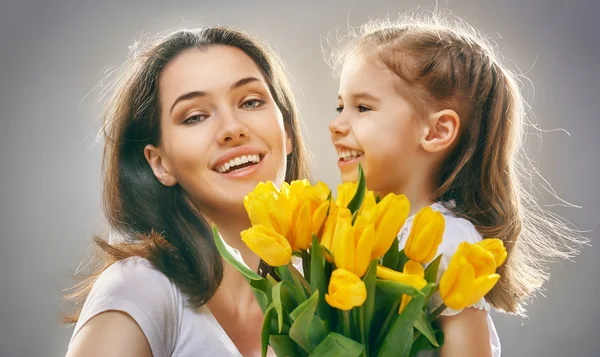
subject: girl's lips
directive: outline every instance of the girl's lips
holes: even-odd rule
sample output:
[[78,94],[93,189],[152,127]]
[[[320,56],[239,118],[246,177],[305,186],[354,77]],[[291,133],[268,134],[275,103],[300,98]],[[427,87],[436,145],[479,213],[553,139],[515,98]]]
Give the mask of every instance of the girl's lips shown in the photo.
[[339,168],[342,168],[346,166],[355,164],[357,163],[363,158],[364,154],[360,154],[359,156],[349,159],[346,159],[340,158],[337,163]]

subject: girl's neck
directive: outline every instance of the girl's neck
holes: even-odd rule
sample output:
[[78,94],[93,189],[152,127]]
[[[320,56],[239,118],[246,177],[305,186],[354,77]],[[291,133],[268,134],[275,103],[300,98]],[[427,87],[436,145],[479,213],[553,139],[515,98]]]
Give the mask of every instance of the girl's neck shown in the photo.
[[398,194],[404,194],[408,199],[410,203],[410,210],[409,215],[413,215],[423,208],[423,207],[428,206],[434,203],[433,196],[434,189],[433,185],[429,185],[428,183],[422,181],[411,184],[408,184],[393,190],[393,193]]

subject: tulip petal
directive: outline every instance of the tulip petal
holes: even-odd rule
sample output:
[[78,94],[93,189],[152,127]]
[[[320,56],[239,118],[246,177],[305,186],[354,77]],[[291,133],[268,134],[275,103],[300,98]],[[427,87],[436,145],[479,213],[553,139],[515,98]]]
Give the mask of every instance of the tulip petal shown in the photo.
[[[410,205],[407,199],[391,197],[391,193],[383,199],[379,205],[384,205],[378,209],[378,222],[376,228],[376,234],[375,245],[372,256],[373,258],[382,256],[387,252],[394,241],[409,215]],[[390,197],[387,209],[384,201]]]
[[424,278],[424,274],[425,274],[423,265],[414,261],[408,260],[405,264],[403,269],[403,273],[416,276],[423,278]]
[[359,277],[363,277],[368,269],[370,262],[371,254],[373,247],[375,231],[374,230],[373,225],[368,225],[365,229],[360,236],[357,244],[355,249],[355,274]]
[[241,232],[241,238],[252,251],[268,264],[272,266],[281,266],[286,265],[290,262],[292,252],[290,244],[287,239],[271,229],[262,225],[252,226],[250,229]]
[[501,266],[504,262],[508,255],[508,254],[501,239],[495,238],[487,238],[475,244],[481,247],[490,252],[494,257],[496,263],[496,267]]
[[317,208],[313,214],[312,219],[311,233],[315,234],[319,237],[323,228],[323,226],[327,217],[327,210],[328,212],[330,202],[327,200]]
[[501,276],[497,274],[491,274],[489,275],[476,278],[473,283],[472,288],[471,294],[465,303],[465,308],[473,305],[486,295],[495,285]]
[[311,218],[310,213],[309,207],[305,204],[301,204],[299,208],[297,213],[294,218],[293,230],[293,239],[292,241],[297,249],[306,250],[309,248],[312,241],[312,235],[310,223]]
[[473,268],[463,256],[453,256],[447,270],[444,273],[440,281],[439,290],[442,299],[447,306],[453,309],[458,310],[462,309],[467,306],[466,303],[471,294],[473,287],[472,285],[475,277],[475,272]]
[[361,306],[365,302],[367,293],[365,284],[358,276],[347,270],[339,268],[332,272],[328,288],[328,294],[325,295],[325,299],[329,305],[340,310],[349,310],[354,307]]
[[349,209],[340,209],[338,213],[337,221],[335,230],[334,251],[333,250],[335,264],[338,268],[342,268],[350,271],[354,271],[354,240],[351,222],[351,215]]

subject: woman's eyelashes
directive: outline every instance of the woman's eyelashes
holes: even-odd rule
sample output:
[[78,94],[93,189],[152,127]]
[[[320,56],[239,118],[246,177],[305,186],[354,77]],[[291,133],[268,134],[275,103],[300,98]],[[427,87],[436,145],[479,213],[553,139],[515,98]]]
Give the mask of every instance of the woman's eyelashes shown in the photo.
[[264,105],[265,103],[265,101],[260,99],[252,98],[254,99],[249,99],[243,102],[241,106],[241,108],[246,109],[256,109]]
[[190,125],[198,123],[203,121],[210,116],[202,114],[195,114],[186,118],[183,122],[183,124],[188,125]]

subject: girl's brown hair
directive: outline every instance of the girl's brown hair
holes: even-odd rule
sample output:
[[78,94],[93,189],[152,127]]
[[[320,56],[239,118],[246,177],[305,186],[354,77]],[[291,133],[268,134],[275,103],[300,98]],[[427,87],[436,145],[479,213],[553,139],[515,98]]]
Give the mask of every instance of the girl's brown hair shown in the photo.
[[403,81],[408,96],[421,115],[431,110],[453,109],[460,115],[461,130],[456,147],[440,168],[438,186],[434,199],[446,202],[455,201],[454,214],[470,221],[484,237],[498,237],[503,240],[509,254],[506,263],[499,269],[500,281],[485,298],[495,307],[506,312],[522,314],[525,301],[549,278],[545,264],[549,258],[568,258],[576,254],[576,247],[583,242],[582,237],[563,220],[542,208],[523,184],[525,180],[530,181],[533,172],[521,147],[524,126],[527,119],[524,101],[517,82],[518,76],[503,67],[492,46],[477,31],[460,20],[453,20],[435,13],[406,15],[396,22],[386,20],[372,21],[343,37],[331,52],[332,67],[340,69],[348,56],[358,52],[380,61]]
[[80,282],[66,298],[75,303],[75,311],[62,320],[71,323],[77,322],[83,304],[99,274],[114,262],[133,256],[145,257],[175,283],[190,298],[190,302],[197,306],[204,304],[213,296],[223,277],[223,262],[213,242],[210,228],[191,204],[186,193],[180,186],[166,187],[157,180],[143,154],[144,147],[148,144],[158,145],[160,141],[158,78],[166,65],[184,51],[191,49],[204,50],[211,46],[230,46],[240,49],[253,60],[265,77],[274,100],[282,113],[286,129],[292,140],[293,149],[287,160],[286,181],[309,177],[306,148],[301,133],[300,120],[295,101],[281,61],[270,48],[256,39],[240,31],[222,27],[210,27],[194,30],[181,30],[159,38],[144,48],[135,47],[136,53],[115,73],[116,77],[109,89],[103,129],[105,144],[103,159],[104,180],[103,185],[104,210],[111,228],[125,239],[122,243],[110,244],[97,236],[94,240],[99,251],[92,273]]

